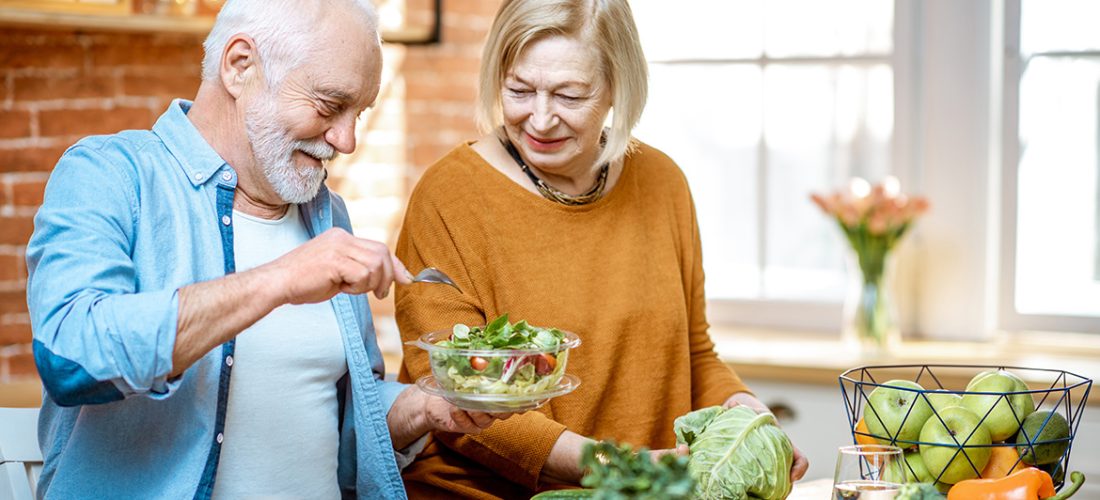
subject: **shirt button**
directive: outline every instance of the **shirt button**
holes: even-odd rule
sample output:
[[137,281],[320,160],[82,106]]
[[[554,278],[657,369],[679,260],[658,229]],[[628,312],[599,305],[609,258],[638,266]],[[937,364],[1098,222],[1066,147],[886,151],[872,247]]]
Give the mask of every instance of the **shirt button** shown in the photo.
[[216,440],[218,444],[222,444],[224,440],[224,436],[223,433],[218,433],[216,437]]
[[226,356],[225,362],[227,366],[231,367],[233,365],[234,361],[233,356],[229,355],[230,356]]
[[232,179],[232,175],[230,172],[226,171],[222,173],[221,178],[225,181],[229,181]]
[[221,221],[224,225],[229,226],[231,223],[231,218],[227,215],[223,215],[221,219]]
[[196,172],[193,174],[193,178],[196,180],[201,181],[203,178],[204,177],[202,173],[198,172]]

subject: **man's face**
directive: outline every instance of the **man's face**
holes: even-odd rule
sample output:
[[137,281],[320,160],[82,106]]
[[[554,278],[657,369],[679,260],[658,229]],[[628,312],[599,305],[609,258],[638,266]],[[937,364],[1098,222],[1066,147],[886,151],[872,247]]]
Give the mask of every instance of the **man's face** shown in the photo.
[[319,35],[306,63],[291,71],[275,89],[267,88],[257,92],[245,108],[245,126],[256,163],[274,192],[286,203],[305,203],[316,195],[325,177],[325,166],[338,152],[348,154],[355,150],[355,125],[358,115],[377,98],[381,69],[381,53],[375,39],[359,25],[353,24],[359,17],[326,15],[329,30]]
[[[273,92],[267,92],[268,96],[256,100],[255,104],[247,109],[245,118],[246,128],[257,166],[261,168],[264,176],[274,190],[284,202],[298,204],[307,202],[316,195],[325,177],[325,164],[335,156],[335,149],[321,137],[310,139],[296,139],[287,127],[282,126],[279,119],[281,114]],[[296,161],[301,154],[309,158],[309,162]]]

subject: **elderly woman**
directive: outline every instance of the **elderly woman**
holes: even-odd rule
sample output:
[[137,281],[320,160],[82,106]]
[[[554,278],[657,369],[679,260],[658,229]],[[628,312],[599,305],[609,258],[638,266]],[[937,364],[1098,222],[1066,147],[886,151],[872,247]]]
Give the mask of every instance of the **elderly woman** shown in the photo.
[[[630,133],[642,114],[647,92],[647,68],[627,0],[505,0],[497,15],[484,48],[480,75],[479,122],[488,133],[473,143],[460,145],[430,168],[413,191],[396,254],[413,269],[433,265],[449,272],[465,293],[446,287],[404,287],[397,289],[396,316],[405,340],[458,323],[481,325],[502,314],[579,333],[584,344],[570,355],[569,371],[583,380],[576,392],[554,399],[540,409],[502,421],[476,436],[439,433],[403,475],[411,497],[521,498],[538,490],[580,481],[580,452],[586,441],[609,439],[657,449],[674,447],[673,419],[700,407],[741,404],[765,410],[732,370],[717,358],[707,329],[699,231],[686,178],[674,162],[658,150],[632,139]],[[408,382],[431,372],[426,354],[417,349],[406,349],[401,378]],[[797,451],[791,477],[797,480],[805,472],[807,461]],[[603,127],[613,109],[610,128]]]

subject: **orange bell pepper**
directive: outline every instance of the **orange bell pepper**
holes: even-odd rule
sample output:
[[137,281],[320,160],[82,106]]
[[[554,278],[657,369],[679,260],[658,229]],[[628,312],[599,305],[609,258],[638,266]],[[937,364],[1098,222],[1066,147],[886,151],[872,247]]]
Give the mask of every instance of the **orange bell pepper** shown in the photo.
[[947,500],[1062,500],[1074,494],[1084,480],[1083,474],[1076,472],[1071,474],[1072,484],[1065,488],[1062,493],[1056,494],[1051,477],[1048,473],[1033,467],[1029,467],[1005,477],[993,479],[974,479],[961,481],[953,486],[948,493]]

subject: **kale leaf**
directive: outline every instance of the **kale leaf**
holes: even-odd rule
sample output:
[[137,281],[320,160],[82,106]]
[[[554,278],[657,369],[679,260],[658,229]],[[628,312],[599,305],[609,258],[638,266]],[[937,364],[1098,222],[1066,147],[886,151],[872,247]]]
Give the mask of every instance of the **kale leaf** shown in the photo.
[[627,443],[619,446],[611,442],[600,442],[587,444],[583,450],[581,464],[588,471],[581,484],[594,489],[592,498],[606,500],[637,499],[667,499],[674,500],[691,498],[695,485],[694,480],[689,473],[687,457],[666,454],[654,461],[645,447],[636,452]]

